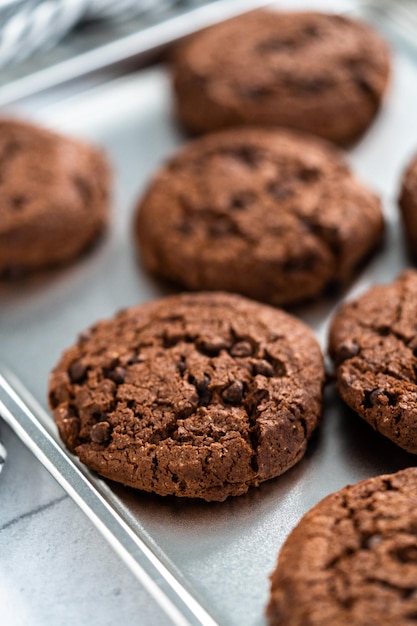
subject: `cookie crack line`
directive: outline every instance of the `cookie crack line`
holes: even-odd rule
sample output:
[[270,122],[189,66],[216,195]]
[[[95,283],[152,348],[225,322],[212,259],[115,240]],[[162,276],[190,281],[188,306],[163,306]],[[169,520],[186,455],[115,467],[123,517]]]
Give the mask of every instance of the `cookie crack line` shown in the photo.
[[[349,493],[341,494],[340,503],[341,508],[345,511],[345,515],[340,518],[337,523],[339,524],[347,520],[351,522],[352,526],[355,531],[356,547],[347,546],[326,564],[325,570],[333,570],[347,559],[353,555],[358,551],[372,551],[379,545],[379,541],[373,541],[381,536],[376,523],[374,524],[372,529],[364,530],[359,517],[361,510],[374,511],[374,522],[377,518],[376,509],[375,491],[366,494],[359,500],[361,504],[358,511],[349,501],[351,497]],[[381,478],[380,492],[398,492],[398,488],[393,483],[389,475]]]
[[[256,432],[256,421],[251,421],[251,417],[259,406],[269,395],[265,390],[249,389],[247,383],[239,379],[239,374],[244,380],[258,376],[270,379],[286,377],[285,367],[279,359],[271,357],[266,349],[261,349],[258,342],[245,340],[235,334],[230,325],[229,330],[232,340],[202,340],[196,335],[191,335],[187,332],[173,336],[162,333],[158,341],[165,349],[166,354],[172,353],[171,361],[176,364],[180,379],[184,379],[195,388],[199,400],[180,408],[157,398],[155,400],[159,410],[172,414],[173,418],[169,423],[165,423],[154,435],[153,442],[171,438],[179,440],[178,431],[179,425],[183,426],[183,419],[196,417],[201,406],[213,411],[239,405],[246,411],[252,435],[250,442],[257,442]],[[140,357],[142,346],[139,342],[136,346],[136,352],[126,361],[115,358],[106,366],[101,366],[101,376],[94,382],[99,384],[107,379],[116,384],[112,394],[112,401],[107,404],[105,411],[98,411],[91,416],[98,422],[91,427],[95,430],[90,437],[97,443],[104,443],[109,440],[110,427],[107,421],[111,415],[125,409],[125,401],[117,399],[118,386],[124,383],[129,367],[141,362],[146,357]],[[223,351],[230,355],[241,370],[221,384],[213,383],[212,378],[216,363],[215,359]],[[186,361],[186,354],[180,349],[178,353],[174,352],[181,344],[186,348],[189,344],[207,360],[207,371],[198,378],[191,374]],[[89,368],[81,359],[71,362],[68,372],[71,382],[78,384],[87,381]],[[73,393],[69,403],[73,417],[80,417],[76,405],[76,399]],[[135,411],[135,418],[142,419],[132,401],[131,409]],[[257,404],[248,398],[249,392],[258,399]],[[88,442],[88,437],[82,438],[83,443]],[[138,395],[141,389],[139,385]]]
[[[163,424],[148,443],[160,442],[166,439],[182,440],[177,430],[183,426],[184,420],[197,417],[201,408],[213,413],[219,410],[228,410],[234,406],[238,406],[245,411],[250,428],[250,441],[256,454],[257,445],[256,426],[257,412],[260,404],[269,398],[269,391],[256,387],[255,378],[259,376],[263,379],[278,379],[287,377],[281,369],[276,374],[273,366],[268,359],[268,355],[264,355],[264,359],[251,358],[240,366],[245,378],[252,378],[251,383],[243,382],[234,376],[221,384],[213,383],[211,374],[206,372],[199,379],[189,372],[187,364],[182,360],[171,359],[179,365],[179,377],[195,387],[197,397],[193,403],[180,407],[163,399],[155,398],[155,405],[166,415],[172,414],[172,421]],[[118,385],[123,385],[129,366],[121,367],[113,362],[112,367],[102,369],[102,377],[98,379],[98,383],[108,380],[116,384],[111,400],[103,411],[97,410],[92,416],[96,422],[92,427],[94,434],[91,439],[97,443],[109,442],[110,426],[106,420],[111,419],[112,415],[124,410],[127,402],[117,398]],[[77,361],[70,366],[70,377],[77,385],[87,380],[89,366]],[[81,418],[76,404],[76,393],[72,393],[68,406],[71,417]],[[133,399],[131,408],[134,412],[134,418],[140,421],[143,417]],[[237,342],[236,347],[241,351],[248,348]],[[89,437],[80,438],[83,444],[89,441]],[[206,367],[210,371],[215,366],[215,362]],[[136,391],[139,397],[142,387],[138,386]],[[93,393],[95,387],[89,387]],[[203,350],[202,355],[208,355]]]

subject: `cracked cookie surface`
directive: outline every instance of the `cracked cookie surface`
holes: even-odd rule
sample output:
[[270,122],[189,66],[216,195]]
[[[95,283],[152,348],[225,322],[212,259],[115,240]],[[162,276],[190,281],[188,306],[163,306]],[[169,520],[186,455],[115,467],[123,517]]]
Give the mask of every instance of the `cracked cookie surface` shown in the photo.
[[403,176],[399,201],[403,223],[404,236],[408,247],[409,252],[415,262],[417,259],[417,155],[411,161],[405,171]]
[[277,566],[271,578],[271,596],[267,612],[270,626],[373,626],[377,624],[387,626],[411,626],[417,622],[417,468],[410,468],[394,474],[375,477],[345,488],[327,497],[307,513],[287,539],[280,553]]
[[204,293],[175,296],[123,311],[110,320],[100,322],[80,335],[78,343],[65,352],[50,378],[50,405],[61,436],[68,447],[88,466],[104,476],[127,485],[163,495],[170,494],[221,501],[230,495],[242,495],[251,486],[281,474],[302,459],[307,443],[321,416],[324,373],[321,351],[310,329],[301,322],[285,313],[231,294]]
[[99,150],[75,140],[54,133],[36,126],[16,120],[0,120],[0,278],[12,278],[28,272],[65,263],[75,258],[91,245],[102,231],[108,220],[109,170],[105,157]]
[[379,199],[352,174],[339,151],[325,142],[286,131],[251,129],[237,129],[220,132],[194,141],[178,152],[157,174],[137,207],[135,234],[142,260],[146,268],[157,275],[173,280],[191,289],[210,289],[237,292],[261,301],[281,305],[318,297],[331,285],[347,283],[359,265],[381,241],[384,225]]
[[329,340],[329,351],[336,365],[338,390],[343,400],[375,429],[409,452],[417,455],[417,271],[407,269],[393,283],[374,287],[356,300],[342,306],[332,321]]
[[186,127],[194,132],[207,132],[230,126],[253,125],[277,125],[307,131],[338,143],[347,143],[361,135],[376,115],[388,82],[390,67],[389,53],[385,41],[367,25],[343,16],[308,12],[282,13],[270,11],[256,11],[215,26],[196,35],[178,49],[174,62],[174,83],[179,118]]

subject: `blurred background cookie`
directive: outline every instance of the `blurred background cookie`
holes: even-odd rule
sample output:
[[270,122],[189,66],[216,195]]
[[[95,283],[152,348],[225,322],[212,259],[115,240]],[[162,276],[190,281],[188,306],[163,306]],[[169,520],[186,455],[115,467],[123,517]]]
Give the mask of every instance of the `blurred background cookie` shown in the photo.
[[229,126],[248,125],[279,125],[310,132],[338,143],[351,142],[363,133],[377,113],[386,88],[390,70],[389,52],[383,39],[367,25],[343,16],[310,12],[281,13],[269,11],[256,11],[215,26],[191,38],[177,52],[174,64],[174,80],[178,116],[186,128],[195,133],[207,132]]
[[157,275],[177,282],[190,289],[224,290],[238,292],[253,298],[275,304],[287,304],[319,296],[330,285],[349,281],[358,265],[380,242],[383,232],[383,219],[379,200],[350,171],[341,153],[334,147],[318,139],[303,136],[286,131],[241,128],[225,131],[203,137],[180,150],[155,177],[137,208],[135,234],[142,260],[146,268]]
[[16,277],[28,272],[65,263],[75,258],[95,241],[108,221],[109,169],[106,159],[100,151],[83,143],[18,120],[0,120],[0,278]]

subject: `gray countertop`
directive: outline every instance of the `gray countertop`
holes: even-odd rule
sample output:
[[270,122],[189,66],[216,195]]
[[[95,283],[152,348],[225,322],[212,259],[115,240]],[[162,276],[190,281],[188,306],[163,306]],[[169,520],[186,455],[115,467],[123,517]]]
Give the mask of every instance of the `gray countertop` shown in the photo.
[[150,597],[77,506],[5,424],[1,424],[1,438],[8,451],[8,458],[0,478],[0,600],[2,626],[29,626],[76,624],[99,624],[103,626],[119,623],[146,626],[163,626],[171,623],[154,600]]

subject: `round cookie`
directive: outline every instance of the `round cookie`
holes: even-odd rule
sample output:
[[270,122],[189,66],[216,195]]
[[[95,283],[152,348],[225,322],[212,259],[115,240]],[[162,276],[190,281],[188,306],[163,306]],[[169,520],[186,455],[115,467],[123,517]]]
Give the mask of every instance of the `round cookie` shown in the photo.
[[192,132],[207,132],[230,126],[251,125],[278,125],[310,132],[338,143],[350,142],[362,134],[376,115],[386,88],[390,71],[389,53],[385,42],[369,26],[343,16],[310,12],[281,13],[269,11],[255,11],[215,26],[194,36],[178,49],[174,62],[174,82],[178,115],[182,123]]
[[412,159],[403,176],[399,201],[403,222],[405,239],[411,256],[417,261],[417,156]]
[[145,267],[152,273],[179,283],[190,289],[219,290],[238,292],[255,299],[280,305],[292,303],[319,296],[331,285],[347,283],[359,265],[380,242],[383,232],[383,219],[379,200],[354,177],[338,149],[320,140],[281,130],[247,129],[224,131],[195,140],[176,154],[157,174],[138,206],[134,228],[139,250]]
[[343,400],[375,429],[409,452],[417,455],[417,271],[409,270],[401,274],[392,284],[373,287],[355,301],[342,305],[332,321],[330,332],[329,351],[336,365],[338,390]]
[[14,277],[30,271],[53,266],[70,261],[92,244],[104,227],[108,218],[109,168],[101,152],[87,145],[24,122],[9,120],[0,120],[0,277]]
[[417,468],[410,468],[394,474],[375,477],[345,488],[327,497],[308,512],[288,537],[281,551],[276,569],[271,578],[271,596],[267,612],[270,626],[410,626],[415,623],[417,612]]
[[249,487],[283,473],[302,458],[309,438],[317,425],[321,414],[324,373],[321,353],[313,334],[303,323],[281,311],[230,294],[201,293],[175,296],[122,311],[110,320],[100,322],[81,335],[76,345],[65,352],[50,378],[50,405],[61,436],[68,447],[89,467],[106,477],[132,487],[159,494],[193,497],[222,501],[231,495],[244,494]]

